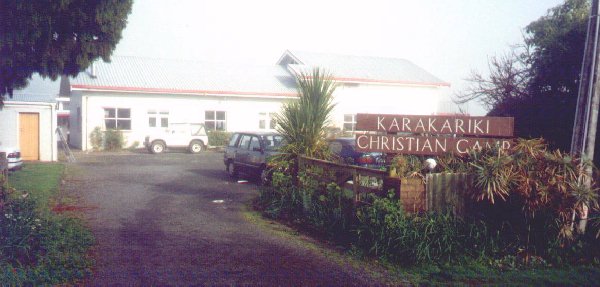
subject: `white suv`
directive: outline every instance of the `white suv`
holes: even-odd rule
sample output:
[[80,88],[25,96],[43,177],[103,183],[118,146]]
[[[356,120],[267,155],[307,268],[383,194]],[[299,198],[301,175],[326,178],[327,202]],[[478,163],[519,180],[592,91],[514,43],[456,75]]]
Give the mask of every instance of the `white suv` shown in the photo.
[[150,152],[156,154],[164,152],[168,148],[185,148],[192,153],[199,153],[204,150],[205,150],[209,143],[204,124],[198,123],[171,123],[168,129],[149,135],[145,137],[144,145],[148,150]]

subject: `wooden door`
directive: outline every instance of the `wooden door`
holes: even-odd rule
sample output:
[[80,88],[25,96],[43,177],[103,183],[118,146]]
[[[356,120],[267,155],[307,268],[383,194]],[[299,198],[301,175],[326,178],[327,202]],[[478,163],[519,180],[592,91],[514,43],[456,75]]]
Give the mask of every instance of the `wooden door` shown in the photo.
[[19,113],[19,140],[20,144],[21,156],[23,160],[39,160],[39,113]]

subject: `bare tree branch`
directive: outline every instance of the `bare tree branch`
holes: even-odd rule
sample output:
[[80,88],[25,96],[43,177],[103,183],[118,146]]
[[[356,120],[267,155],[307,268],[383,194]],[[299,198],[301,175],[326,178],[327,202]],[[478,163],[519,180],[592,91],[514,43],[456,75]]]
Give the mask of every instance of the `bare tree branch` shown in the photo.
[[466,79],[470,84],[465,90],[458,93],[454,96],[454,101],[459,104],[463,104],[474,100],[484,105],[487,109],[491,109],[511,99],[526,97],[527,93],[527,85],[530,79],[529,50],[527,47],[512,47],[512,51],[503,55],[491,57],[488,62],[489,75],[485,75],[477,71],[472,71],[470,76]]

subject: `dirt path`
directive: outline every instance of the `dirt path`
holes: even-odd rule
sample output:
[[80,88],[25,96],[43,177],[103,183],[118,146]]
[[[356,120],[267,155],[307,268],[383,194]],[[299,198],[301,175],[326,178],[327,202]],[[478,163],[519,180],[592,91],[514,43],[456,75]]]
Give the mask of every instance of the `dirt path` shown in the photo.
[[76,167],[82,171],[79,180],[71,182],[70,189],[78,189],[86,205],[96,207],[85,211],[97,241],[95,252],[97,258],[95,275],[84,284],[103,286],[110,285],[138,286],[143,285],[234,285],[321,286],[380,285],[363,272],[348,266],[340,266],[325,256],[261,230],[244,219],[240,211],[245,203],[256,193],[256,186],[252,184],[238,184],[227,178],[222,161],[222,154],[208,152],[197,156],[180,153],[156,155],[128,153],[124,154],[99,154],[80,157]]

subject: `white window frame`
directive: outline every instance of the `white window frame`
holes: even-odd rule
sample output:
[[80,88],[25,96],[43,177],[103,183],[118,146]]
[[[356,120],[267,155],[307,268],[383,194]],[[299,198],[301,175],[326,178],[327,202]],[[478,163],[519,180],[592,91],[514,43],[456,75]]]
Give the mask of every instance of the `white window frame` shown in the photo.
[[[272,131],[276,129],[277,123],[277,122],[275,118],[277,114],[278,113],[272,112],[260,112],[259,115],[259,120],[258,129],[261,130],[267,130]],[[268,122],[268,127],[267,125]]]
[[[152,110],[148,110],[148,127],[153,128],[168,128],[169,126],[169,111],[161,110],[162,111]],[[151,125],[150,121],[153,117],[154,119],[154,126]],[[165,126],[163,120],[166,120],[166,124]]]
[[[110,129],[115,129],[124,131],[128,131],[132,129],[132,127],[131,108],[121,108],[109,107],[105,107],[103,108],[104,112],[104,124],[105,130]],[[122,122],[129,122],[129,129],[118,129],[120,120]],[[119,114],[119,110],[128,110],[129,112],[129,117],[120,117]],[[114,120],[115,122],[115,126],[114,128],[110,127],[110,128],[106,125],[107,121],[111,121]],[[108,110],[114,110],[114,117],[108,117],[107,114]]]
[[[350,132],[354,132],[356,129],[356,114],[344,114],[343,117],[343,121],[342,130],[345,131]],[[347,125],[351,125],[351,129],[347,129]],[[350,117],[350,121],[347,120],[347,117]]]
[[[205,120],[204,122],[206,130],[216,130],[227,131],[227,112],[222,110],[206,110],[205,113]],[[217,113],[221,113],[222,112],[224,116],[224,119],[218,119],[217,117]],[[207,116],[208,113],[212,113],[212,119],[209,119]],[[219,127],[219,123],[221,123],[222,128],[220,130]],[[213,127],[209,127],[211,126],[208,122],[212,123]]]

